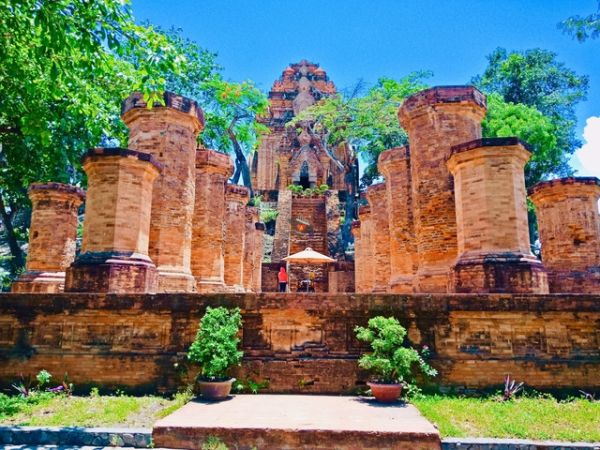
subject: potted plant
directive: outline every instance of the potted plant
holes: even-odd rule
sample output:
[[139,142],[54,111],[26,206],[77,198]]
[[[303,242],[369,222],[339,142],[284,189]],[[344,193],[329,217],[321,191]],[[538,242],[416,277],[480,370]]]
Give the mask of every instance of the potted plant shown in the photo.
[[230,394],[232,383],[236,380],[228,375],[229,369],[240,364],[243,354],[238,348],[240,340],[238,336],[241,326],[241,314],[239,308],[230,310],[223,307],[212,308],[208,307],[200,322],[199,328],[195,339],[188,351],[188,358],[191,362],[199,364],[201,368],[197,378],[198,387],[202,396],[208,400],[223,400]]
[[377,316],[369,320],[367,327],[356,326],[355,331],[358,339],[370,345],[372,352],[361,355],[358,362],[361,368],[371,371],[374,375],[373,381],[367,383],[377,401],[386,403],[396,401],[400,396],[403,386],[412,381],[413,371],[418,367],[425,375],[435,376],[438,372],[428,365],[415,349],[403,345],[406,334],[405,328],[401,326],[396,318]]

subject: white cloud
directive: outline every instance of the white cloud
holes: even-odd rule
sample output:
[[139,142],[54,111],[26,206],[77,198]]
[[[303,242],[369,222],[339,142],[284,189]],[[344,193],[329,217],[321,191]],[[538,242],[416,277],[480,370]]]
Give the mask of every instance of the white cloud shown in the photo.
[[578,169],[577,176],[593,176],[600,177],[600,117],[593,116],[588,118],[583,132],[584,144],[581,148],[576,151],[572,161],[573,166]]

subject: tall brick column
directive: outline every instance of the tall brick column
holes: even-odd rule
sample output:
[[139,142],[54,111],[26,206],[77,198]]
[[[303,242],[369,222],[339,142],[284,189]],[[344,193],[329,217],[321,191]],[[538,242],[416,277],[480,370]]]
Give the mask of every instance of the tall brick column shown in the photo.
[[357,293],[368,293],[372,292],[374,284],[374,258],[372,248],[372,231],[373,227],[371,209],[369,205],[361,205],[358,211],[360,226],[360,236],[358,242],[358,247],[355,247],[355,272],[357,275],[355,283],[355,289]]
[[97,148],[89,151],[83,158],[83,167],[88,177],[88,187],[81,252],[67,271],[65,290],[75,292],[146,293],[156,291],[156,269],[148,254],[150,215],[151,202],[154,182],[160,172],[160,165],[148,154],[121,148]]
[[[360,220],[353,220],[351,229],[354,240],[354,257],[355,267],[357,269],[359,261],[364,257],[363,242],[361,226],[362,225]],[[364,272],[360,270],[355,270],[354,279],[355,288],[355,292],[361,292],[363,286],[364,280]]]
[[451,291],[463,293],[496,293],[500,292],[548,294],[548,282],[546,272],[540,261],[531,253],[529,236],[524,168],[531,154],[517,138],[492,138],[477,140],[454,146],[447,165],[454,178],[459,258],[453,268],[451,279]]
[[56,293],[64,290],[65,278],[65,271],[73,261],[75,256],[78,219],[78,210],[86,196],[83,190],[74,186],[58,183],[35,183],[30,185],[28,192],[32,205],[32,211],[26,270],[11,286],[11,291],[22,293]]
[[264,233],[266,228],[264,222],[255,222],[255,245],[254,260],[252,280],[252,291],[258,293],[262,292],[262,264],[264,252]]
[[412,191],[410,167],[410,155],[409,146],[388,149],[380,155],[378,161],[378,170],[384,175],[386,185],[390,235],[390,277],[389,288],[390,292],[403,293],[413,293],[413,279],[417,266],[417,258],[414,229],[412,205]]
[[225,191],[226,212],[225,217],[224,279],[227,290],[233,292],[244,292],[243,277],[244,245],[245,239],[245,206],[249,199],[249,190],[245,187],[237,185],[227,184]]
[[129,128],[129,148],[151,154],[164,168],[161,175],[157,180],[152,201],[149,254],[158,269],[158,292],[193,292],[195,288],[195,280],[191,273],[190,265],[191,255],[192,223],[194,208],[196,138],[204,124],[203,113],[195,101],[165,91],[164,98],[165,106],[156,105],[149,110],[140,93],[134,93],[122,103],[122,119]]
[[253,282],[256,248],[256,237],[256,224],[259,219],[259,212],[258,208],[246,205],[244,213],[245,214],[244,235],[243,276],[243,287],[246,292],[252,292],[254,287],[254,280]]
[[425,90],[406,99],[399,110],[399,117],[402,127],[408,132],[410,147],[413,210],[416,242],[418,257],[418,267],[413,283],[416,292],[447,292],[449,272],[457,256],[456,218],[452,179],[445,163],[450,154],[451,146],[481,138],[481,122],[486,112],[486,100],[484,95],[472,86],[453,86],[451,87],[437,87]]
[[386,183],[379,183],[381,184],[371,185],[367,190],[367,196],[370,207],[372,224],[371,237],[372,259],[368,263],[373,264],[373,292],[387,292],[390,278],[390,239],[389,220],[387,200]]
[[535,206],[542,251],[542,260],[548,272],[551,293],[586,293],[600,294],[600,218],[598,210],[598,201],[600,197],[600,179],[593,177],[573,177],[542,182],[530,189],[530,197]]
[[223,251],[224,241],[225,199],[225,187],[228,177],[232,175],[233,166],[230,156],[212,150],[200,149],[196,152],[196,172],[195,203],[192,233],[192,243],[191,266],[192,273],[196,279],[196,288],[198,292],[222,292],[224,288],[224,262]]

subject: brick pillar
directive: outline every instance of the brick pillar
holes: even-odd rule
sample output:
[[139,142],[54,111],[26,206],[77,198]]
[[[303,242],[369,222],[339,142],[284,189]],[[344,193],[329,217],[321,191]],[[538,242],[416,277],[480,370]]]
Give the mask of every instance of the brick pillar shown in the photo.
[[452,146],[482,137],[480,123],[486,113],[486,100],[484,95],[472,86],[458,86],[456,87],[438,87],[425,90],[406,99],[399,110],[399,117],[402,127],[408,132],[410,147],[413,210],[416,242],[418,257],[418,268],[413,281],[415,292],[436,293],[447,292],[450,267],[454,264],[457,254],[456,217],[452,178],[446,166],[446,162]]
[[264,233],[266,228],[264,222],[255,222],[255,242],[254,263],[253,267],[252,290],[253,292],[258,293],[262,292],[262,266],[264,251]]
[[165,91],[164,98],[165,106],[158,106],[148,109],[140,93],[134,93],[122,103],[122,119],[129,128],[129,148],[151,154],[164,167],[161,175],[157,180],[152,201],[149,254],[157,266],[158,276],[158,292],[193,292],[195,288],[195,281],[190,268],[191,254],[192,222],[194,209],[196,137],[203,127],[204,121],[202,111],[194,101]]
[[232,175],[233,166],[230,156],[212,150],[200,149],[196,152],[196,172],[195,203],[192,234],[191,270],[196,280],[196,288],[198,292],[222,292],[224,288],[224,259],[223,255],[224,237],[225,203],[225,187],[228,177]]
[[380,184],[372,185],[367,189],[367,196],[370,207],[372,224],[371,238],[372,258],[368,263],[373,264],[373,292],[387,292],[390,276],[390,236],[386,184],[381,182]]
[[381,153],[378,160],[378,170],[384,175],[386,184],[390,235],[390,275],[389,288],[390,292],[403,293],[413,293],[413,279],[417,266],[417,254],[416,250],[412,206],[412,192],[410,166],[410,155],[409,146],[404,147],[393,148]]
[[361,205],[358,211],[360,226],[360,235],[358,248],[355,247],[355,273],[359,274],[355,283],[355,289],[357,293],[368,293],[372,292],[374,283],[374,262],[372,247],[372,223],[371,208],[367,205]]
[[244,232],[244,244],[243,267],[243,287],[246,292],[253,292],[254,283],[253,281],[256,247],[256,224],[259,218],[259,212],[258,208],[250,206],[246,206],[244,212],[245,217]]
[[151,155],[126,149],[114,148],[97,148],[89,151],[83,158],[83,167],[88,177],[88,187],[81,252],[67,271],[65,290],[75,292],[146,293],[156,291],[156,268],[148,254],[150,217],[150,212],[153,184],[160,172],[160,166]]
[[593,177],[573,177],[542,182],[530,189],[530,197],[535,206],[541,244],[542,260],[548,272],[551,293],[577,293],[600,294],[600,218],[598,210],[598,201],[600,197],[600,179]]
[[461,293],[496,293],[500,292],[548,294],[548,282],[546,272],[542,264],[530,251],[524,168],[531,154],[517,138],[493,138],[477,140],[454,146],[447,165],[454,178],[459,256],[452,272],[451,290]]
[[[354,259],[355,267],[357,267],[360,259],[361,265],[365,263],[361,260],[364,258],[364,245],[362,236],[361,221],[359,220],[354,220],[352,223],[352,233],[354,240]],[[355,270],[354,275],[355,292],[362,292],[358,290],[362,288],[364,281],[364,272],[360,270]]]
[[65,278],[65,271],[73,261],[75,256],[78,219],[78,210],[86,196],[83,190],[74,186],[58,183],[35,183],[30,185],[28,192],[32,205],[31,225],[29,232],[29,244],[26,265],[26,270],[11,286],[11,292],[28,293],[56,293],[64,290]]
[[249,199],[249,192],[247,188],[243,186],[228,184],[225,189],[225,200],[226,204],[225,225],[224,266],[224,279],[227,291],[236,292],[243,292],[243,268],[244,252],[245,230],[245,206]]

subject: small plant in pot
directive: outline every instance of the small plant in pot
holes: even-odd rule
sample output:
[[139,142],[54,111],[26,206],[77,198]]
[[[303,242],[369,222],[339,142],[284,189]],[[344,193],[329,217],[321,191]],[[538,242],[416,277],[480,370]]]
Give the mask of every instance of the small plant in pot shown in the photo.
[[241,326],[241,314],[239,308],[229,309],[222,307],[212,308],[208,306],[206,312],[202,318],[195,340],[190,347],[187,355],[189,360],[200,365],[201,369],[197,379],[197,384],[202,397],[208,400],[222,400],[229,396],[234,379],[228,375],[229,370],[240,363],[244,353],[238,350],[239,340],[238,336]]
[[356,326],[355,331],[358,339],[370,345],[372,352],[361,355],[358,363],[361,368],[371,371],[375,377],[368,384],[377,401],[387,403],[396,401],[400,396],[403,386],[413,382],[414,369],[418,369],[427,376],[435,376],[438,372],[427,364],[417,350],[403,345],[407,330],[399,324],[397,318],[377,316],[369,320],[367,327]]

